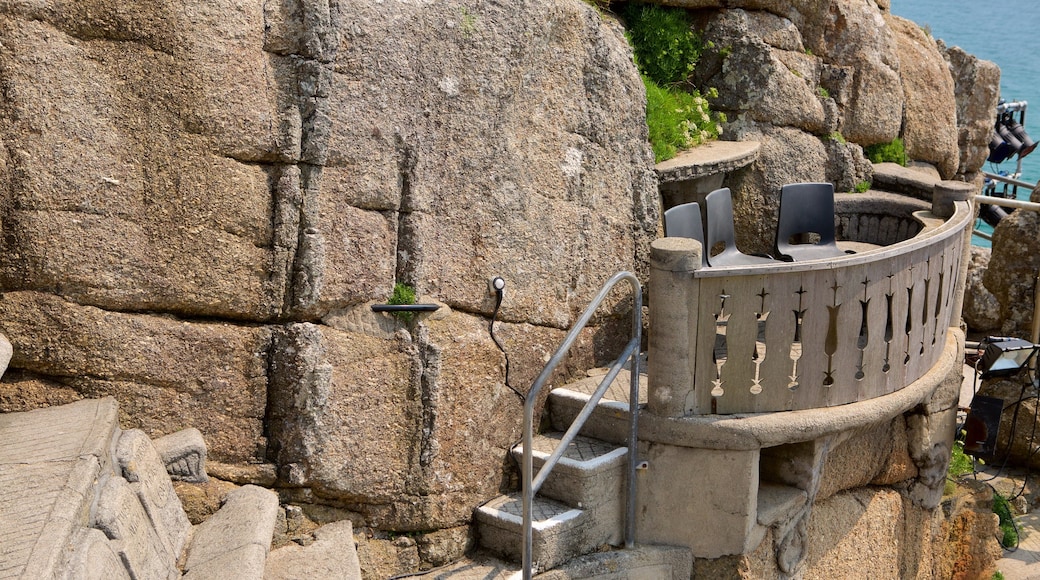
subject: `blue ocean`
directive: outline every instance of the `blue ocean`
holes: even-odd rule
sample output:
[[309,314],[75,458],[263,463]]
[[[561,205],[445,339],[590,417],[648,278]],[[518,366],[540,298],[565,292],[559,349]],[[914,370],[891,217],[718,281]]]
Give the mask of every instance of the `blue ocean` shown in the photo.
[[[913,21],[949,46],[957,46],[983,59],[995,62],[1001,69],[1001,98],[1010,101],[1027,101],[1025,129],[1034,140],[1040,142],[1040,60],[1032,44],[1040,27],[1040,3],[1036,0],[1007,0],[997,3],[980,2],[976,0],[891,0],[891,13]],[[1034,184],[1040,179],[1040,147],[1022,160],[1022,173],[1020,179]],[[998,164],[987,163],[984,169],[993,173],[1014,173],[1017,168],[1017,157]],[[975,236],[972,244],[988,247],[990,242]],[[1019,188],[1017,196],[1027,200],[1030,192]],[[982,231],[993,232],[991,228],[980,221]]]

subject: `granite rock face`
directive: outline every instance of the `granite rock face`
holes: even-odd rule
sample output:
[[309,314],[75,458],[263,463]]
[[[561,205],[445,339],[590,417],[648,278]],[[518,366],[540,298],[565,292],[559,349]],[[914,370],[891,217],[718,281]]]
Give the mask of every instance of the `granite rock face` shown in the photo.
[[[193,425],[201,431],[213,461],[244,466],[275,462],[279,485],[307,501],[348,504],[372,526],[392,530],[428,530],[466,525],[471,507],[493,496],[510,472],[505,450],[517,437],[519,398],[510,388],[523,392],[603,282],[619,269],[645,273],[649,241],[658,234],[659,205],[644,115],[644,90],[619,24],[579,1],[539,0],[522,4],[394,1],[212,2],[126,6],[106,0],[10,2],[0,15],[0,80],[5,88],[0,125],[0,248],[0,328],[14,346],[11,368],[0,387],[0,410],[22,410],[108,394],[118,398],[124,424],[156,437]],[[614,356],[607,331],[631,309],[629,294],[614,292],[563,372],[583,370]],[[409,284],[446,314],[406,323],[368,309],[386,300],[397,281]],[[508,281],[496,327],[504,352],[487,332],[496,297],[487,290],[491,275]]]
[[992,249],[972,246],[970,261],[968,267],[962,315],[969,328],[974,331],[981,332],[987,332],[999,330],[1002,322],[1000,303],[994,294],[984,285],[984,278],[990,262]]
[[[983,282],[996,298],[1000,306],[1001,334],[1029,339],[1032,327],[1035,281],[1040,263],[1040,254],[1036,251],[1040,242],[1040,215],[1031,211],[1015,211],[1000,221],[994,231],[992,245],[994,249],[983,277]],[[1029,199],[1035,203],[1040,201],[1040,189],[1034,189]]]
[[999,99],[1000,69],[995,63],[979,59],[956,46],[944,49],[942,53],[948,64],[954,81],[958,130],[958,145],[960,152],[960,162],[958,173],[969,176],[981,168],[989,154],[988,142],[993,130],[994,112]]
[[720,96],[712,104],[727,115],[723,138],[763,142],[757,161],[747,169],[726,178],[734,197],[738,244],[749,251],[768,252],[773,244],[767,233],[775,227],[780,187],[786,183],[824,181],[834,183],[837,191],[851,191],[872,179],[871,164],[865,159],[862,148],[902,138],[911,160],[934,165],[943,179],[971,178],[984,162],[999,80],[995,65],[938,44],[915,24],[889,14],[889,3],[840,0],[813,2],[670,0],[660,3],[688,8],[707,46],[693,75],[699,89],[717,88]]
[[952,179],[956,174],[961,161],[958,143],[957,109],[954,94],[954,85],[951,73],[934,40],[922,30],[918,24],[895,16],[888,16],[887,25],[894,31],[898,46],[900,79],[906,99],[905,104],[905,120],[902,133],[907,155],[913,160],[928,162],[936,166],[943,179]]
[[[11,368],[0,384],[0,411],[27,409],[106,395],[119,399],[122,424],[154,437],[197,426],[214,461],[262,471],[295,502],[346,506],[364,527],[396,531],[454,530],[446,544],[463,544],[472,506],[495,495],[512,473],[505,451],[518,438],[519,398],[602,283],[617,270],[633,270],[645,279],[649,243],[659,232],[659,203],[644,116],[644,91],[619,24],[578,0],[535,0],[522,3],[385,0],[143,3],[132,8],[110,0],[7,2],[0,14],[0,141],[0,289],[0,329],[12,342]],[[871,177],[860,147],[899,136],[910,96],[901,79],[897,32],[884,21],[888,2],[814,2],[674,0],[696,10],[719,47],[732,46],[731,55],[706,54],[702,83],[721,89],[729,138],[762,140],[761,159],[734,184],[737,220],[766,227],[737,233],[742,245],[766,247],[779,186],[790,181],[834,181],[845,189]],[[616,290],[561,370],[561,378],[612,359],[616,328],[626,328],[630,296]],[[407,323],[369,308],[385,301],[399,281],[442,310]],[[500,310],[487,284],[492,275],[508,281]]]

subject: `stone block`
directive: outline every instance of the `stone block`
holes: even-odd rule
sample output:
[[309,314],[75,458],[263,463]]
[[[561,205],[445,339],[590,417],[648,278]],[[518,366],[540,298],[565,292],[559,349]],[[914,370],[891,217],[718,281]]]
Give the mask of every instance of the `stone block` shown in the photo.
[[153,440],[152,443],[162,460],[171,479],[193,483],[205,483],[208,478],[206,468],[206,446],[201,432],[195,428],[188,428]]
[[101,490],[95,520],[96,527],[104,532],[107,537],[114,542],[115,549],[126,564],[133,578],[173,580],[179,578],[176,556],[168,551],[136,494],[123,477],[111,477]]
[[807,552],[804,571],[805,578],[901,578],[900,569],[901,551],[899,530],[906,516],[906,509],[899,493],[889,489],[862,488],[854,491],[840,493],[815,505],[809,522]]
[[97,529],[91,528],[82,528],[77,531],[72,540],[73,550],[63,577],[64,580],[131,580],[128,572],[119,556],[104,533]]
[[[94,455],[101,463],[106,461],[110,444],[118,430],[118,404],[111,398],[81,400],[71,404],[34,410],[29,412],[5,414],[0,415],[0,440],[5,443],[0,449],[0,464],[73,459],[85,455]],[[40,425],[63,425],[63,430],[56,432],[42,429]]]
[[[490,337],[486,319],[443,308],[408,332],[383,326],[368,313],[342,311],[328,319],[335,327],[310,324],[291,325],[279,330],[275,338],[269,430],[283,482],[309,487],[322,497],[348,499],[370,524],[397,529],[432,529],[461,525],[470,519],[471,508],[498,494],[508,447],[519,438],[522,413],[520,398],[502,381],[526,390],[529,379],[558,345],[562,331],[525,324],[496,323],[496,334],[510,354],[510,374],[506,375],[505,358]],[[567,360],[577,368],[583,361]],[[592,341],[583,339],[581,346],[586,348]]]
[[[20,209],[5,213],[6,251],[0,265],[7,290],[13,280],[21,288],[57,288],[80,303],[104,303],[123,310],[158,309],[253,318],[270,316],[282,300],[262,265],[270,262],[271,200],[264,163],[294,156],[287,139],[297,107],[286,98],[295,84],[276,71],[279,60],[261,49],[264,25],[263,11],[220,2],[215,4],[190,3],[182,13],[155,6],[128,13],[111,7],[79,4],[53,17],[22,15],[4,35],[5,67],[12,90],[8,100],[19,112],[17,121],[4,132],[16,152],[10,166],[26,177],[11,192]],[[150,40],[119,47],[101,43],[88,49],[78,39],[110,39],[132,37]],[[58,110],[65,122],[49,121]]]
[[264,572],[267,555],[267,549],[257,544],[246,544],[215,555],[204,562],[193,564],[191,568],[187,568],[180,580],[206,580],[217,578],[224,580],[261,580],[264,576]]
[[90,525],[89,517],[91,505],[94,500],[94,484],[102,473],[96,456],[88,455],[78,459],[55,461],[0,463],[0,488],[4,492],[0,497],[0,520],[3,524],[0,535],[0,570],[11,571],[17,578],[50,578],[57,575],[74,531]]
[[644,455],[649,466],[637,474],[637,542],[688,546],[696,558],[712,558],[743,553],[756,546],[747,546],[749,534],[757,522],[759,472],[759,451],[732,451],[688,448],[652,443]]
[[269,553],[263,580],[294,580],[298,578],[339,578],[343,580],[361,580],[361,570],[354,539],[352,525],[349,519],[321,526],[314,533],[315,541],[306,547],[292,543]]
[[168,553],[179,559],[192,526],[183,509],[165,468],[164,462],[153,446],[151,441],[141,430],[131,430],[121,433],[116,450],[116,459],[124,477],[130,484],[131,489],[136,493],[152,524]]
[[0,300],[0,326],[15,346],[14,366],[42,375],[60,376],[63,384],[88,397],[114,396],[119,402],[120,417],[126,427],[139,427],[151,436],[172,433],[192,424],[206,436],[210,454],[225,460],[248,462],[262,459],[265,445],[263,423],[266,411],[266,372],[270,330],[265,327],[232,324],[188,322],[157,315],[118,313],[70,302],[49,294],[34,292],[6,292]]
[[232,570],[236,575],[232,578],[251,579],[262,578],[266,558],[271,544],[278,508],[278,497],[272,491],[252,485],[247,485],[230,492],[220,510],[196,528],[184,567],[185,577],[199,578],[222,577]]

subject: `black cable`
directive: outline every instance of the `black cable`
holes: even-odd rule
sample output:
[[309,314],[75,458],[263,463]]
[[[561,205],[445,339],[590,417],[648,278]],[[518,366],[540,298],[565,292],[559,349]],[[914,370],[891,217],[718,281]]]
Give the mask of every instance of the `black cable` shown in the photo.
[[526,402],[526,396],[509,383],[510,367],[509,357],[503,346],[495,335],[494,330],[494,325],[500,308],[504,298],[504,292],[505,282],[501,277],[497,277],[491,282],[496,294],[496,303],[489,324],[489,333],[494,343],[504,356],[505,362],[505,373],[504,384],[517,395],[522,403]]

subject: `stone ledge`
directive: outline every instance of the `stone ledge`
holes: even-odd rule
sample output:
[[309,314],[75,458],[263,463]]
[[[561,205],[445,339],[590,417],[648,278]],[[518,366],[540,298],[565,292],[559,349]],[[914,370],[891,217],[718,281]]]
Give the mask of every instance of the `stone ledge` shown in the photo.
[[886,162],[873,165],[873,173],[872,188],[912,196],[922,200],[930,202],[932,198],[932,193],[935,185],[941,182],[941,178],[935,168],[918,166],[904,167],[896,163]]
[[749,165],[757,159],[760,143],[753,141],[738,142],[734,141],[712,141],[682,152],[672,159],[659,163],[654,167],[660,183],[667,183],[692,180],[712,175],[734,171]]

